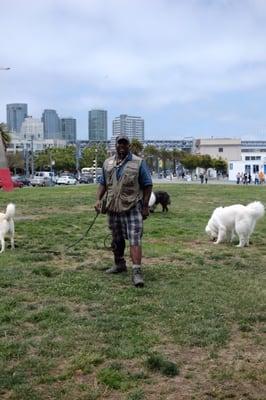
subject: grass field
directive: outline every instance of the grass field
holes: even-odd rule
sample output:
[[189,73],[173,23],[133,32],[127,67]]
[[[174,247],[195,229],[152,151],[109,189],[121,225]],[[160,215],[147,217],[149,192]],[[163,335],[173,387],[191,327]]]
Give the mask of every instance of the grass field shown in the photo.
[[172,184],[159,187],[170,192],[172,202],[168,214],[161,213],[159,208],[145,222],[145,232],[143,240],[145,287],[139,290],[132,286],[130,273],[114,276],[105,275],[104,271],[112,262],[112,253],[104,245],[109,241],[105,216],[99,216],[87,237],[71,249],[71,244],[82,236],[95,214],[93,209],[96,186],[15,189],[12,193],[0,193],[1,212],[11,200],[17,205],[16,226],[16,249],[12,252],[9,247],[0,257],[0,399],[35,400],[51,399],[92,400],[100,399],[119,400],[159,400],[266,399],[265,358],[265,295],[266,227],[265,218],[258,223],[249,248],[240,249],[231,244],[213,245],[203,231],[213,208],[240,202],[244,204],[254,200],[265,201],[266,188],[253,186]]

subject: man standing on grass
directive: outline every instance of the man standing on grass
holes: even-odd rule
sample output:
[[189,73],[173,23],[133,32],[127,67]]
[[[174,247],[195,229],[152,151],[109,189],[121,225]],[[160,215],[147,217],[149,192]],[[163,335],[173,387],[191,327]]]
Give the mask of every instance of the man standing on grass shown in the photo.
[[108,273],[121,273],[127,271],[126,262],[124,256],[126,238],[130,245],[130,254],[133,265],[132,268],[132,282],[137,287],[144,287],[144,281],[141,269],[142,250],[141,245],[141,240],[143,229],[143,220],[147,218],[149,214],[149,209],[148,204],[152,189],[152,181],[150,173],[145,161],[130,152],[130,143],[129,138],[125,135],[121,135],[116,138],[116,154],[105,160],[103,167],[103,174],[100,181],[97,193],[97,199],[95,205],[95,210],[100,213],[101,207],[101,201],[106,193],[106,210],[108,217],[109,227],[112,233],[112,248],[114,255],[114,265],[105,271]]

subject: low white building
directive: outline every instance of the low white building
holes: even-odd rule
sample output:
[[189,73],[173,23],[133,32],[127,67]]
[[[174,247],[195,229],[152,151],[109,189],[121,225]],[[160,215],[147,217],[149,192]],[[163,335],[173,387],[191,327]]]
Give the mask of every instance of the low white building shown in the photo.
[[254,182],[255,174],[261,171],[266,175],[266,151],[262,152],[260,149],[260,151],[244,152],[241,155],[242,160],[229,160],[228,165],[229,181],[236,181],[236,176],[238,173],[242,174],[246,173],[251,175],[252,182]]
[[24,139],[19,137],[12,134],[12,138],[11,142],[8,146],[7,151],[9,153],[24,152],[25,150],[34,152],[42,151],[48,148],[65,148],[67,144],[66,140],[60,139],[42,139],[36,140],[32,137],[31,139]]

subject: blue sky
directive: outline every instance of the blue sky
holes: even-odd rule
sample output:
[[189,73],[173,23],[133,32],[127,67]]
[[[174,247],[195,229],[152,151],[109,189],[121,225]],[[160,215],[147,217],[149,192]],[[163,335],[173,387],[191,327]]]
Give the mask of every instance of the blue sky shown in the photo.
[[1,28],[0,45],[1,50],[0,65],[12,67],[9,71],[0,71],[0,121],[6,121],[6,103],[28,102],[29,115],[40,117],[43,109],[56,109],[60,117],[74,116],[77,120],[78,139],[88,139],[88,109],[101,108],[108,110],[109,129],[108,136],[111,137],[111,120],[120,114],[138,115],[145,119],[145,139],[177,139],[185,137],[240,137],[244,139],[266,139],[266,0],[69,0],[1,0],[0,24]]

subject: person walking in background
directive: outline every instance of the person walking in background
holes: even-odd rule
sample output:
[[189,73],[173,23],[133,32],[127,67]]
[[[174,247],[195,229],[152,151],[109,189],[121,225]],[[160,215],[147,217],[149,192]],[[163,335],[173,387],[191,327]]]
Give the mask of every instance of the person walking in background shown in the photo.
[[255,185],[259,184],[259,177],[257,172],[255,175],[254,183],[257,184]]
[[259,172],[259,183],[262,184],[263,184],[265,180],[265,176],[262,170]]
[[103,174],[100,180],[96,198],[95,208],[96,212],[100,212],[102,199],[106,194],[106,210],[108,217],[109,227],[112,233],[112,249],[114,256],[114,265],[105,272],[112,274],[126,272],[127,268],[124,256],[125,246],[125,240],[128,240],[130,245],[130,254],[133,265],[132,268],[132,281],[135,287],[143,287],[144,281],[141,268],[142,254],[141,240],[143,229],[143,220],[147,218],[149,214],[149,209],[148,205],[150,196],[152,191],[152,180],[146,162],[139,157],[134,155],[130,151],[130,143],[129,138],[125,135],[119,135],[116,140],[116,154],[105,160],[103,167]]
[[239,171],[236,176],[236,183],[239,184],[240,182],[240,180],[241,176]]
[[200,173],[199,177],[200,177],[201,184],[203,184],[204,180],[204,176],[203,173]]
[[205,177],[205,182],[207,185],[208,181],[208,175],[206,171],[204,175]]

